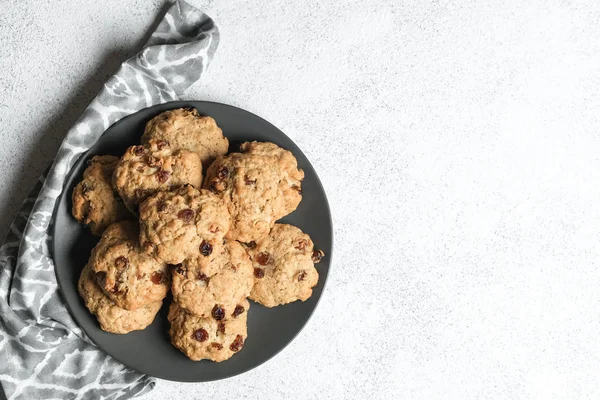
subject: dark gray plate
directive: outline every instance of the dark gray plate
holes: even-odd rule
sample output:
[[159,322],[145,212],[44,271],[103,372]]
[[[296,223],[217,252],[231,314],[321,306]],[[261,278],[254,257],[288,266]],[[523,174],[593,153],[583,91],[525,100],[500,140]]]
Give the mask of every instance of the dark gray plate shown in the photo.
[[[332,223],[326,195],[313,168],[301,150],[282,132],[264,119],[235,107],[217,103],[194,101],[168,103],[145,109],[125,118],[111,126],[91,149],[77,161],[67,179],[56,209],[53,230],[53,249],[57,280],[73,317],[95,343],[116,359],[143,373],[160,378],[178,381],[201,382],[227,378],[247,371],[268,360],[291,342],[308,321],[320,298],[327,278],[332,252]],[[200,113],[214,118],[230,141],[230,151],[237,151],[240,142],[253,140],[273,142],[293,152],[305,174],[303,185],[303,199],[296,211],[281,221],[297,226],[312,237],[316,246],[325,252],[325,256],[317,267],[319,274],[319,282],[309,300],[269,309],[255,303],[251,304],[248,319],[248,337],[242,350],[229,360],[219,363],[207,361],[194,362],[187,358],[170,344],[166,316],[170,299],[165,304],[153,323],[145,330],[122,335],[109,334],[101,330],[94,316],[89,313],[77,292],[77,281],[81,271],[98,239],[70,215],[72,189],[81,178],[87,162],[93,155],[108,154],[120,156],[128,146],[138,143],[146,122],[160,112],[170,109],[190,106],[197,108]]]

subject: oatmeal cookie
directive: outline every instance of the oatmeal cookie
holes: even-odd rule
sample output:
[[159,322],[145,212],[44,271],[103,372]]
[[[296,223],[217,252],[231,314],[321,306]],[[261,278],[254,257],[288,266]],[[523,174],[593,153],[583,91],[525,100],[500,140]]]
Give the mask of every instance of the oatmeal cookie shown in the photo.
[[181,108],[163,112],[148,122],[142,137],[142,143],[147,143],[152,139],[164,140],[169,141],[173,149],[182,149],[198,153],[205,169],[219,156],[227,153],[229,145],[228,139],[224,137],[222,131],[217,125],[214,119],[208,116],[201,116],[195,108]]
[[247,335],[247,314],[250,304],[245,298],[230,312],[224,313],[218,308],[208,317],[200,317],[186,311],[175,302],[172,303],[167,317],[171,325],[169,332],[172,344],[192,360],[196,361],[204,359],[208,359],[218,362],[226,360],[242,349]]
[[170,272],[166,264],[143,252],[138,243],[139,232],[137,223],[133,221],[124,221],[110,225],[104,232],[99,242],[93,250],[89,262],[90,268],[94,271],[97,284],[117,306],[129,310],[133,310],[163,299],[167,294],[170,283]]
[[185,150],[173,150],[168,142],[164,140],[151,140],[145,145],[130,146],[119,161],[113,175],[113,186],[123,200],[126,207],[133,212],[137,212],[137,206],[151,195],[159,191],[167,190],[181,186],[185,184],[190,184],[199,187],[202,182],[202,166],[199,154]]
[[304,171],[298,168],[297,161],[293,154],[289,151],[282,148],[273,143],[267,142],[254,142],[243,143],[240,148],[243,153],[247,153],[260,155],[272,158],[276,163],[280,169],[281,175],[279,184],[283,194],[285,202],[285,206],[282,215],[277,216],[277,219],[284,217],[294,211],[298,206],[302,198],[302,191],[301,187],[304,176]]
[[137,330],[142,330],[151,324],[162,305],[162,301],[153,302],[143,307],[130,311],[119,307],[111,300],[105,294],[96,283],[94,273],[88,264],[82,271],[78,284],[78,291],[89,311],[96,316],[101,328],[107,332],[122,334]]
[[115,222],[133,218],[124,206],[121,200],[112,189],[112,175],[119,158],[114,156],[106,155],[102,156],[95,156],[88,162],[88,166],[84,172],[82,181],[77,184],[72,193],[72,215],[81,223],[89,227],[94,235],[100,236],[106,227]]
[[140,205],[140,236],[139,240],[146,252],[154,255],[165,262],[171,264],[178,264],[187,258],[199,256],[211,260],[218,255],[223,244],[223,237],[230,227],[230,217],[227,207],[219,197],[207,190],[199,190],[189,185],[172,191],[156,193]]
[[254,273],[254,285],[249,298],[269,307],[285,304],[298,300],[305,301],[312,295],[312,289],[318,282],[318,273],[313,264],[320,262],[324,252],[314,249],[314,245],[310,237],[295,226],[284,224],[275,224],[268,236],[261,240],[249,243],[247,247],[247,251],[253,263]]
[[269,231],[279,216],[285,213],[284,197],[279,183],[281,174],[278,166],[267,157],[251,154],[234,153],[224,157],[219,157],[207,170],[204,187],[215,193],[225,201],[232,218],[232,225],[225,237],[245,242],[259,239],[267,235]]
[[205,257],[201,256],[187,260],[173,270],[172,281],[173,300],[182,307],[196,315],[205,317],[210,316],[212,309],[216,306],[221,308],[226,313],[231,312],[240,301],[248,297],[254,283],[252,263],[243,247],[235,241],[227,241],[220,253],[212,260],[208,262]]

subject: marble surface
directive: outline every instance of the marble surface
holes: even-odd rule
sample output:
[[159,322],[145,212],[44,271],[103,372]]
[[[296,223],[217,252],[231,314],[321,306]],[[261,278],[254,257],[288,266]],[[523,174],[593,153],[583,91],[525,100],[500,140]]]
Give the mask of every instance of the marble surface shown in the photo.
[[[206,10],[221,27],[221,43],[207,75],[186,97],[234,104],[266,118],[287,133],[312,161],[329,196],[335,231],[335,253],[328,286],[311,322],[289,347],[265,364],[241,376],[205,384],[184,384],[162,381],[143,399],[503,399],[596,398],[600,397],[599,292],[600,149],[600,3],[592,1],[440,1],[350,0],[313,2],[190,1]],[[0,235],[4,235],[22,199],[51,160],[66,131],[123,59],[135,53],[164,4],[160,1],[64,1],[3,0],[0,15]]]

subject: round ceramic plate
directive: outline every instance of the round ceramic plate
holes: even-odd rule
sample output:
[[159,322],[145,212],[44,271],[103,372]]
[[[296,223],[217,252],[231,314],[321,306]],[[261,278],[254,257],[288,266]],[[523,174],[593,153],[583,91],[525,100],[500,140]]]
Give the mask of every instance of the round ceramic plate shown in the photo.
[[[123,119],[111,126],[91,149],[81,157],[70,172],[56,208],[53,230],[53,250],[57,280],[71,313],[81,327],[97,345],[109,354],[126,365],[148,375],[169,380],[195,382],[209,381],[230,377],[247,371],[268,360],[289,344],[305,325],[316,307],[326,282],[332,253],[332,223],[326,195],[315,171],[301,150],[282,132],[264,119],[235,107],[217,103],[193,101],[167,103],[145,109]],[[111,334],[101,330],[95,317],[89,313],[77,292],[77,282],[81,271],[98,239],[71,216],[71,197],[74,186],[80,181],[88,159],[95,155],[109,154],[119,156],[130,146],[139,143],[146,122],[164,110],[194,106],[201,114],[213,117],[230,141],[230,151],[236,151],[242,141],[270,141],[292,152],[306,175],[302,185],[303,199],[296,211],[280,221],[297,226],[312,237],[316,246],[325,252],[325,256],[318,265],[319,280],[311,298],[305,302],[298,302],[269,309],[252,302],[248,317],[248,337],[242,350],[227,361],[216,363],[206,360],[198,362],[192,361],[171,345],[168,333],[169,325],[166,317],[170,301],[169,297],[152,324],[144,330],[122,335]]]

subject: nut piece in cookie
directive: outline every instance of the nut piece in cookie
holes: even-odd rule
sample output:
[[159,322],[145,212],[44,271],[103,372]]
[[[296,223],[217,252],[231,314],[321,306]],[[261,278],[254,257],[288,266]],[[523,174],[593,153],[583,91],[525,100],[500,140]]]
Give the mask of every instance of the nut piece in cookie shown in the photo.
[[173,269],[172,282],[173,300],[190,312],[199,316],[209,317],[217,305],[226,314],[233,312],[240,300],[248,297],[254,283],[252,264],[248,255],[240,244],[235,241],[227,241],[217,256],[212,261],[201,255],[187,260]]
[[202,166],[199,154],[185,150],[173,150],[168,142],[164,140],[150,140],[147,144],[134,146],[128,148],[117,164],[113,176],[113,186],[123,200],[126,207],[133,212],[137,212],[137,205],[156,192],[172,189],[189,183],[198,187],[202,184]]
[[77,184],[72,193],[72,214],[80,223],[89,226],[94,235],[100,236],[106,227],[115,222],[134,218],[124,206],[121,200],[112,189],[112,174],[120,158],[114,156],[106,155],[104,156],[95,156],[88,162],[88,166],[84,172],[82,181]]
[[160,261],[142,251],[138,243],[139,232],[137,222],[131,221],[123,221],[111,225],[106,229],[97,245],[93,250],[88,264],[95,274],[96,281],[102,290],[117,306],[129,310],[133,310],[161,300],[165,297],[170,286],[170,272],[166,263]]
[[219,197],[207,190],[200,190],[188,185],[172,191],[155,193],[139,206],[140,220],[140,235],[139,240],[144,250],[169,264],[179,264],[187,258],[200,257],[210,260],[214,259],[220,252],[223,245],[223,238],[230,226],[230,217],[227,207]]
[[280,169],[281,175],[279,184],[284,196],[285,206],[282,215],[277,216],[278,220],[294,211],[298,206],[302,198],[302,190],[301,185],[304,178],[304,171],[298,168],[297,161],[293,154],[289,151],[269,142],[246,142],[239,147],[243,153],[256,154],[272,158]]
[[78,284],[78,291],[89,311],[96,316],[101,327],[104,331],[119,334],[125,334],[137,330],[142,330],[151,324],[162,305],[162,301],[157,301],[131,311],[118,307],[100,288],[97,284],[95,279],[95,275],[91,268],[87,265],[82,272]]
[[324,255],[322,251],[314,249],[314,245],[310,237],[295,226],[284,224],[275,224],[268,236],[254,243],[246,249],[253,263],[254,273],[254,285],[249,298],[267,307],[272,307],[293,302],[297,300],[306,301],[312,294],[312,288],[318,283],[318,273],[314,266]]
[[147,143],[152,139],[168,141],[173,149],[178,150],[187,150],[199,154],[204,167],[207,168],[218,156],[227,154],[229,144],[228,139],[224,137],[222,131],[217,125],[214,119],[208,116],[201,116],[195,108],[181,108],[163,112],[148,122],[143,135],[141,139],[143,143]]
[[225,238],[247,242],[265,237],[278,218],[285,213],[285,203],[283,194],[280,186],[281,174],[279,167],[270,157],[252,154],[233,153],[225,157],[219,157],[207,170],[204,186],[224,200],[232,217],[232,226]]
[[247,336],[247,315],[250,305],[247,299],[242,299],[232,311],[223,314],[217,313],[208,317],[200,317],[190,313],[182,308],[175,302],[171,303],[168,318],[171,325],[169,332],[172,344],[192,360],[196,361],[204,359],[208,359],[218,362],[227,360],[242,349]]

